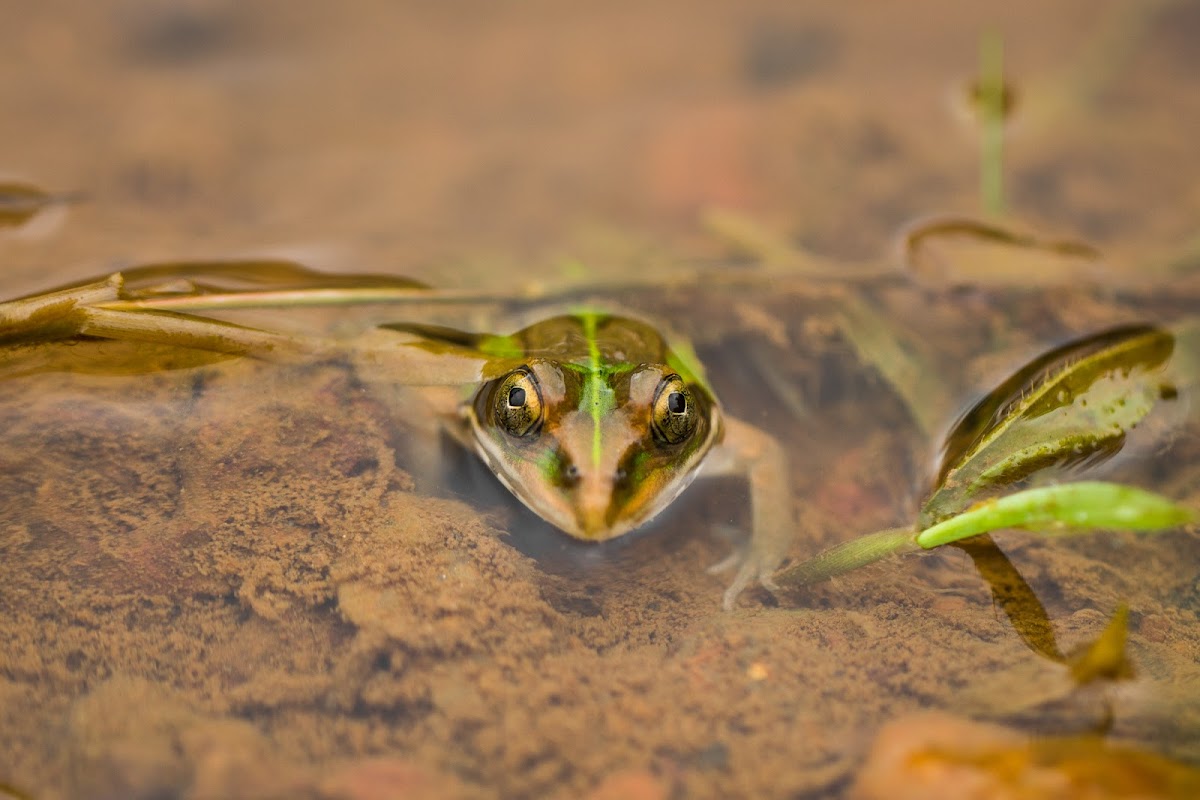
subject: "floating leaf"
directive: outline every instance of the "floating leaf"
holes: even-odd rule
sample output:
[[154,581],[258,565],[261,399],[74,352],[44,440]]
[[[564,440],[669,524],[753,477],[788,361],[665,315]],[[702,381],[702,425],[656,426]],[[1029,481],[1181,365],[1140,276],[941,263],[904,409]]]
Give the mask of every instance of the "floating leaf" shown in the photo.
[[[372,329],[350,341],[333,341],[313,336],[284,334],[176,310],[228,309],[237,307],[372,302],[380,296],[424,292],[416,282],[385,276],[323,275],[291,262],[206,262],[154,265],[114,274],[102,281],[80,284],[0,304],[0,377],[8,378],[39,372],[62,370],[114,374],[155,371],[203,364],[231,356],[246,356],[272,361],[295,361],[349,353],[372,377],[402,385],[451,385],[473,382],[515,365],[502,348],[507,337],[485,337],[487,341],[451,343],[450,329],[416,326]],[[87,337],[146,347],[143,360],[129,346],[88,348],[86,354],[64,352],[62,342],[78,343]]]
[[1010,377],[963,416],[947,438],[935,489],[923,507],[918,527],[927,527],[963,509],[983,490],[1009,485],[1049,466],[1095,463],[1113,455],[1123,447],[1126,436],[1160,399],[1175,393],[1160,371],[1173,352],[1174,336],[1151,326],[1123,326],[1068,343],[1041,356]]
[[424,289],[428,287],[411,279],[374,274],[343,274],[319,272],[289,260],[230,260],[218,261],[170,262],[144,265],[122,270],[125,281],[124,294],[130,298],[177,294],[182,291],[195,294],[235,293],[268,290],[274,291],[311,289],[391,287]]
[[322,352],[328,345],[315,338],[293,337],[223,321],[167,311],[146,310],[132,311],[116,310],[105,306],[123,294],[122,274],[117,273],[102,281],[65,288],[0,304],[0,345],[29,345],[60,341],[86,336],[194,349],[231,355],[248,355],[279,360]]
[[308,305],[339,305],[370,302],[380,298],[423,296],[430,291],[426,285],[407,278],[374,274],[340,274],[319,272],[292,261],[267,259],[262,260],[190,261],[150,264],[122,270],[124,284],[119,301],[106,304],[109,308],[120,310],[154,309],[195,310],[224,308],[285,307]]
[[0,303],[0,345],[30,341],[49,341],[78,335],[84,319],[83,310],[91,305],[118,299],[123,284],[119,275],[113,275],[106,279]]

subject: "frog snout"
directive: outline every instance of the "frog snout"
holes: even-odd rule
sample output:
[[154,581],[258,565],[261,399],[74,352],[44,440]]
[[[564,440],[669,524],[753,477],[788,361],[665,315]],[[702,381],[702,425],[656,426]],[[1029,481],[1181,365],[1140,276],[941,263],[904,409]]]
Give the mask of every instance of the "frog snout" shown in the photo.
[[608,539],[622,532],[614,529],[614,524],[620,517],[620,509],[613,504],[614,488],[623,478],[619,471],[597,471],[590,474],[580,474],[578,481],[573,488],[575,509],[580,528],[585,538],[596,540]]

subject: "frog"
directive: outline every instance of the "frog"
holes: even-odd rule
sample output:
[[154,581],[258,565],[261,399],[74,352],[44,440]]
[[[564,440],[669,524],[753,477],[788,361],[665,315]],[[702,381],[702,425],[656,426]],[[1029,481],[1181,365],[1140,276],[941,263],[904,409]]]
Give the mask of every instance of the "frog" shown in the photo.
[[[6,332],[22,341],[101,337],[284,361],[338,354],[348,358],[368,385],[417,387],[443,432],[481,460],[517,500],[569,537],[588,542],[609,541],[645,527],[701,476],[741,475],[749,483],[751,532],[743,546],[709,570],[734,573],[721,597],[722,609],[733,610],[741,593],[755,581],[772,591],[772,575],[783,561],[795,530],[787,459],[781,444],[766,431],[726,414],[690,344],[649,322],[619,310],[590,307],[545,311],[508,334],[477,333],[413,322],[384,323],[342,341],[263,330],[199,315],[218,296],[246,299],[290,281],[309,293],[347,285],[345,276],[328,277],[301,267],[272,264],[148,266],[87,283],[0,305],[0,343]],[[399,278],[393,289],[403,292],[425,290]],[[238,283],[254,272],[262,279],[250,291]]]
[[749,485],[751,532],[745,545],[709,569],[714,572],[734,572],[721,600],[722,609],[732,610],[743,591],[756,581],[769,590],[776,588],[770,577],[784,560],[794,529],[787,460],[783,447],[767,432],[726,413],[709,383],[704,368],[686,341],[662,332],[660,327],[622,311],[583,308],[541,316],[509,334],[474,333],[413,323],[388,323],[357,341],[354,358],[360,373],[376,375],[408,370],[401,382],[460,385],[457,402],[431,400],[444,433],[480,459],[508,491],[537,515],[572,538],[587,542],[605,542],[646,527],[699,477],[742,476]]

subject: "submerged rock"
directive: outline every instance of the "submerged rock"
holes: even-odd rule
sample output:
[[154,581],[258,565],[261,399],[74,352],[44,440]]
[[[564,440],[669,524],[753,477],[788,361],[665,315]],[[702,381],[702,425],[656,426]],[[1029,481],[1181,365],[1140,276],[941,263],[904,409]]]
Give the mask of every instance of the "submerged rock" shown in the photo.
[[1200,770],[1159,755],[1109,742],[1098,736],[1032,738],[1014,730],[939,713],[928,713],[903,718],[886,725],[877,737],[850,795],[857,800],[951,797],[996,800],[1037,800],[1041,798],[1192,798],[1200,796]]

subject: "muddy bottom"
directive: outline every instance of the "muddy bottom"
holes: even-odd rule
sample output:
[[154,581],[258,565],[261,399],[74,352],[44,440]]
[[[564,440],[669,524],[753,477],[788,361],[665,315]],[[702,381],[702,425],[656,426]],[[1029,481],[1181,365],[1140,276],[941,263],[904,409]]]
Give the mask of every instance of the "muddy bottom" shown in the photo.
[[[1077,689],[1064,666],[1031,648],[994,603],[992,587],[959,549],[885,562],[824,585],[780,594],[751,590],[733,613],[719,611],[723,578],[704,572],[742,538],[747,489],[735,480],[694,486],[662,520],[636,536],[595,548],[573,543],[496,491],[471,491],[458,458],[443,478],[411,471],[444,443],[422,431],[419,404],[377,396],[346,363],[327,362],[291,367],[228,360],[199,367],[131,376],[45,373],[0,382],[4,588],[2,740],[12,786],[38,797],[367,797],[390,796],[567,797],[621,790],[644,796],[820,796],[847,790],[882,722],[929,708],[1003,722],[1044,737],[1094,732],[1190,762],[1200,758],[1193,733],[1200,727],[1200,628],[1196,621],[1200,545],[1194,533],[1112,534],[1058,541],[1005,532],[995,538],[1045,608],[1061,650],[1095,639],[1121,601],[1132,609],[1130,649],[1137,680]],[[890,465],[916,460],[917,433],[886,385],[847,351],[819,349],[792,362],[798,373],[820,368],[824,384],[806,418],[766,409],[790,449],[804,530],[791,552],[798,558],[833,542],[910,518],[914,478]],[[1196,463],[1197,436],[1184,425],[1153,457],[1119,461],[1109,476],[1144,481],[1149,473],[1176,497],[1196,499],[1195,470],[1162,465]],[[74,355],[91,364],[116,344],[81,344]]]

